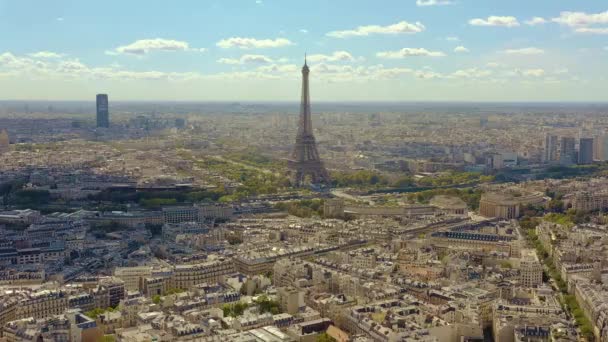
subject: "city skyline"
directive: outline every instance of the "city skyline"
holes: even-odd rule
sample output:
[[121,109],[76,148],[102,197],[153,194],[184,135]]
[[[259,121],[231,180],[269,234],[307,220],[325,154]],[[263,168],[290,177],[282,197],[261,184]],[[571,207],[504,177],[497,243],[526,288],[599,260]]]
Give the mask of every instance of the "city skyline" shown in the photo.
[[169,7],[156,2],[107,2],[108,11],[101,11],[90,4],[62,1],[49,4],[38,1],[11,2],[0,0],[0,32],[5,32],[0,57],[0,85],[4,90],[1,100],[87,100],[97,93],[110,93],[115,100],[223,101],[256,101],[297,100],[300,60],[308,52],[315,99],[325,101],[602,101],[608,67],[608,43],[608,10],[598,1],[573,4],[565,1],[509,2],[492,1],[480,6],[467,1],[427,0],[390,1],[383,7],[362,1],[336,1],[329,4],[319,0],[298,3],[260,0],[188,2],[182,6]]

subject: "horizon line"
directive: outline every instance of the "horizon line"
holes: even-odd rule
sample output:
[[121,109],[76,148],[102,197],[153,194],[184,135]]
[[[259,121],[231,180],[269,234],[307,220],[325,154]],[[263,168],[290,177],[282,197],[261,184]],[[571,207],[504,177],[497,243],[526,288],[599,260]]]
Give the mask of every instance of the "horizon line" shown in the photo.
[[[333,104],[337,103],[342,104],[346,103],[365,104],[376,104],[380,103],[393,104],[437,103],[508,103],[557,104],[608,104],[608,100],[317,100],[312,103],[325,104]],[[120,99],[112,100],[110,95],[110,103],[114,102],[123,103],[226,103],[230,104],[239,103],[299,103],[299,100],[204,100],[163,100],[141,99]],[[0,103],[13,102],[89,102],[94,103],[97,101],[94,99],[51,99],[0,99]]]

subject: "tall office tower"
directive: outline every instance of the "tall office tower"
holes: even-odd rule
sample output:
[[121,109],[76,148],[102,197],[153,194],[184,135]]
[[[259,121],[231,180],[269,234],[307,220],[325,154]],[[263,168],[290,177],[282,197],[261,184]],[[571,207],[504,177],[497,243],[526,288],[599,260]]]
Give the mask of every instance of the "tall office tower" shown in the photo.
[[602,134],[600,135],[594,139],[594,152],[595,154],[595,149],[597,149],[597,155],[594,155],[594,160],[604,161],[608,161],[608,134]]
[[322,162],[319,156],[312,127],[309,87],[309,69],[305,59],[305,63],[302,69],[302,93],[298,131],[292,157],[288,164],[293,176],[293,185],[298,187],[303,185],[306,181],[306,177],[310,177],[310,183],[320,185],[329,185],[330,181],[329,175]]
[[579,141],[579,149],[578,164],[589,164],[593,163],[593,138],[581,138]]
[[96,97],[96,111],[97,115],[96,117],[97,123],[97,127],[102,127],[109,128],[110,123],[109,120],[109,113],[108,94],[98,94]]
[[601,133],[593,136],[593,157],[594,161],[604,161],[608,160],[606,157],[608,151],[606,148],[608,145],[608,135],[605,133]]
[[560,148],[560,156],[559,158],[560,164],[567,165],[571,164],[576,163],[576,153],[575,146],[576,142],[574,137],[561,137]]
[[547,163],[553,162],[558,160],[558,136],[547,133],[545,137],[543,148],[544,148],[543,161]]
[[8,151],[10,147],[10,139],[8,134],[6,130],[4,128],[1,132],[0,130],[0,153],[3,153]]

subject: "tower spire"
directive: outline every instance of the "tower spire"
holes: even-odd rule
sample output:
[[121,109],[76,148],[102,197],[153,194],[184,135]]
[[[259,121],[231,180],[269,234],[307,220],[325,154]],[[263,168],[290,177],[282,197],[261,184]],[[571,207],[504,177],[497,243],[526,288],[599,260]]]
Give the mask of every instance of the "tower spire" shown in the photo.
[[329,175],[320,159],[317,148],[312,126],[309,86],[309,75],[310,71],[307,65],[307,54],[305,54],[305,63],[302,69],[302,89],[298,130],[296,138],[296,143],[292,154],[292,158],[289,162],[289,166],[293,174],[293,184],[296,186],[303,186],[309,176],[311,184],[324,185],[328,186],[330,183]]

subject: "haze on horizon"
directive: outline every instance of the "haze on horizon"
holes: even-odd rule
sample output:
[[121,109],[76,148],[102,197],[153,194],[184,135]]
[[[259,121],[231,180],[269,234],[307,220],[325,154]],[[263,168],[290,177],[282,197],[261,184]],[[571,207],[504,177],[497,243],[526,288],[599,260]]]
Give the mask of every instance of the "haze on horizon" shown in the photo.
[[0,0],[0,100],[92,100],[95,93],[109,93],[112,100],[181,101],[298,101],[300,69],[306,51],[311,69],[311,93],[313,101],[579,101],[603,102],[608,84],[608,8],[603,1],[486,1],[481,5],[470,0],[387,0],[380,6],[370,1],[322,0],[299,1],[260,0],[183,1],[177,6],[159,1],[107,1],[102,3],[62,0],[51,2],[31,0],[16,1]]

